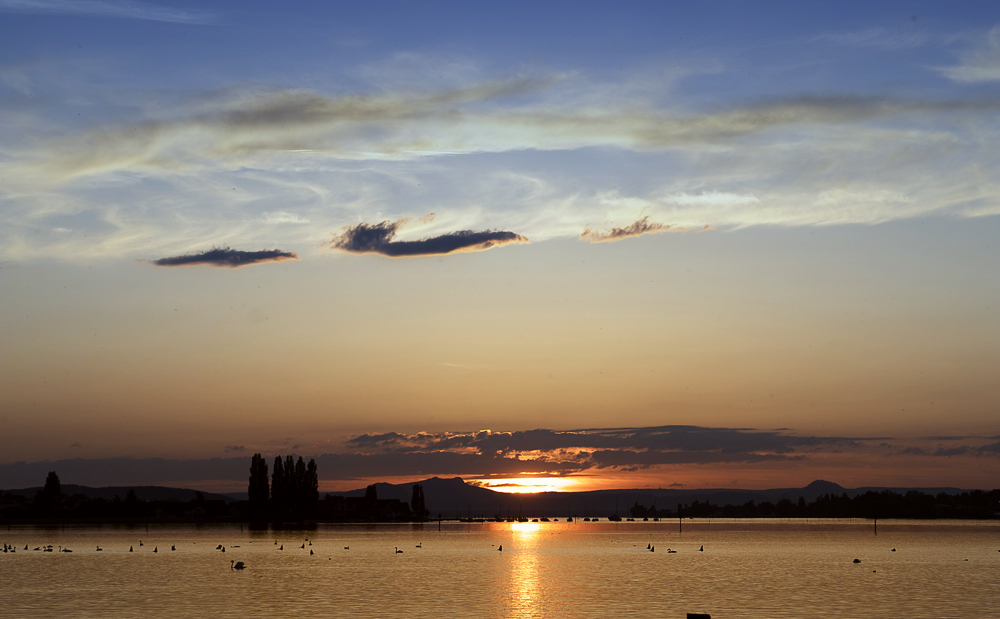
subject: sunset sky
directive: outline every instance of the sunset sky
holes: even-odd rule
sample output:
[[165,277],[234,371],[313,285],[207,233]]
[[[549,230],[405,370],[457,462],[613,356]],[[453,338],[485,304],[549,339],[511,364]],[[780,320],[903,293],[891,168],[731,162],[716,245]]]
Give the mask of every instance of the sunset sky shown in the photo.
[[298,2],[127,2],[115,0],[0,0],[0,488],[40,485],[52,469],[67,483],[176,485],[211,490],[244,491],[251,454],[316,457],[323,490],[354,489],[370,482],[458,476],[507,489],[529,475],[547,479],[537,487],[789,487],[824,478],[844,485],[997,488],[1000,482],[1000,6],[993,2]]

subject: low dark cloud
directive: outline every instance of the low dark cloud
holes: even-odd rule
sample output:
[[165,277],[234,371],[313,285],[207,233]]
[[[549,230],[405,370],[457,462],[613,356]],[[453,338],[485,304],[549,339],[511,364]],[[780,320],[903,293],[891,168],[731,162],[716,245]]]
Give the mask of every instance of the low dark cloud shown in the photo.
[[268,262],[279,262],[289,260],[299,260],[297,254],[276,249],[272,250],[248,251],[236,250],[226,247],[216,248],[200,253],[162,258],[151,262],[157,266],[169,267],[199,265],[203,264],[220,267],[236,268]]
[[650,216],[646,216],[625,227],[615,227],[605,231],[595,230],[587,226],[578,238],[594,243],[619,241],[628,238],[641,236],[647,234],[655,234],[668,231],[671,227],[671,225],[648,221]]
[[855,439],[843,437],[822,437],[798,436],[784,432],[677,425],[652,427],[589,429],[561,431],[543,429],[509,432],[484,431],[464,433],[435,433],[362,435],[348,440],[345,445],[352,448],[368,449],[376,447],[389,451],[475,450],[481,453],[505,454],[534,451],[579,450],[665,450],[687,452],[712,451],[729,454],[757,452],[788,453],[800,448],[827,445],[855,446]]
[[[1000,455],[1000,442],[996,442],[998,443],[994,443],[981,446],[976,449],[976,452],[982,455],[993,455],[995,456]],[[1000,438],[1000,437],[991,437],[994,438]]]
[[394,241],[397,231],[409,220],[403,219],[393,222],[387,220],[377,224],[360,223],[356,225],[346,227],[329,243],[333,248],[350,253],[376,253],[391,257],[407,257],[450,254],[460,252],[484,251],[492,248],[514,243],[529,243],[528,238],[512,232],[495,230],[477,231],[459,231],[415,241]]
[[[661,466],[692,465],[706,466],[779,465],[803,469],[809,460],[827,454],[858,449],[859,456],[876,447],[887,437],[800,436],[785,430],[668,425],[664,426],[561,430],[539,429],[520,431],[433,432],[364,434],[344,441],[337,453],[301,452],[303,445],[288,446],[289,439],[267,449],[239,444],[225,446],[225,458],[190,459],[132,458],[77,459],[0,464],[0,488],[16,488],[42,485],[48,471],[56,470],[64,482],[94,486],[154,484],[209,488],[224,483],[245,488],[250,452],[261,451],[270,459],[280,453],[315,458],[323,481],[366,480],[391,477],[425,478],[430,476],[495,477],[535,475],[581,475],[610,470],[629,472]],[[900,447],[895,454],[922,457],[1000,458],[1000,441],[987,444],[925,447],[915,446]]]
[[959,456],[968,454],[971,450],[970,446],[964,445],[946,448],[944,447],[939,448],[932,454],[939,457],[943,456],[945,457],[952,456]]

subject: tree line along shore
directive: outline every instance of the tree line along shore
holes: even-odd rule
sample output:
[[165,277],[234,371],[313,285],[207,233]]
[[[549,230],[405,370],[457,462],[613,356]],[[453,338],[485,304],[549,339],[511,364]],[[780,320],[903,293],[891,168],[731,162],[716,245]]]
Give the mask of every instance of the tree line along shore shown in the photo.
[[[196,491],[190,500],[168,499],[141,500],[133,488],[122,488],[124,496],[116,495],[112,498],[88,496],[80,492],[65,493],[56,471],[49,472],[44,485],[33,497],[0,491],[0,521],[11,523],[248,523],[252,526],[279,526],[324,522],[422,522],[433,518],[422,483],[413,484],[409,502],[394,498],[379,498],[375,484],[368,486],[363,497],[326,494],[320,499],[319,475],[315,461],[289,455],[276,457],[272,469],[260,453],[251,458],[247,500],[235,500],[217,495],[210,497]],[[965,519],[995,519],[1000,517],[1000,490],[930,494],[914,490],[903,493],[884,490],[865,492],[852,497],[847,494],[826,493],[807,503],[805,498],[720,505],[696,500],[669,508],[636,503],[621,513],[603,514],[609,520],[652,520],[684,518],[710,518]],[[556,515],[531,511],[520,515],[534,518]],[[502,520],[500,513],[481,520]],[[443,518],[439,512],[433,519]]]

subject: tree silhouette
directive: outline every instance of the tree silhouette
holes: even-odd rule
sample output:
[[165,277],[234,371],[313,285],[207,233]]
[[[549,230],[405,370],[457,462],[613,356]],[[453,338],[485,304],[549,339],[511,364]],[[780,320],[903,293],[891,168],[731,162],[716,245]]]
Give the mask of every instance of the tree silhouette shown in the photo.
[[269,493],[268,468],[265,460],[260,453],[255,453],[251,462],[248,486],[248,497],[253,518],[257,520],[263,519],[266,515]]
[[[275,458],[270,487],[272,516],[279,520],[286,518],[302,519],[312,516],[316,509],[319,496],[318,483],[318,472],[315,460],[309,460],[308,465],[300,455],[297,460],[291,454],[283,457],[279,455]],[[265,480],[262,486],[262,497],[266,491],[266,464],[258,464],[258,471],[263,473]],[[256,454],[251,464],[251,480],[253,480],[254,463],[260,454]],[[251,509],[253,506],[253,501],[251,496]],[[259,461],[263,463],[263,458]]]
[[54,471],[50,471],[47,477],[43,488],[36,494],[35,501],[36,506],[44,517],[57,510],[61,501],[61,484],[58,476]]
[[377,490],[376,485],[372,484],[367,486],[364,499],[367,502],[373,503],[377,501]]
[[413,513],[415,518],[420,521],[427,519],[429,512],[426,506],[423,488],[421,484],[415,484],[412,489],[411,510]]
[[285,481],[284,469],[282,457],[280,455],[275,458],[271,486],[271,493],[272,503],[277,511],[284,506],[287,493],[287,487]]
[[306,470],[306,490],[305,497],[308,505],[313,505],[317,502],[319,497],[318,482],[318,473],[317,466],[314,459],[311,459],[307,465]]
[[61,495],[61,483],[59,478],[55,471],[50,471],[48,474],[42,491],[46,498],[53,501],[57,501]]
[[308,490],[307,486],[308,482],[306,478],[307,472],[305,462],[300,455],[294,467],[294,492],[293,509],[297,514],[302,514],[306,508],[308,502],[306,498]]

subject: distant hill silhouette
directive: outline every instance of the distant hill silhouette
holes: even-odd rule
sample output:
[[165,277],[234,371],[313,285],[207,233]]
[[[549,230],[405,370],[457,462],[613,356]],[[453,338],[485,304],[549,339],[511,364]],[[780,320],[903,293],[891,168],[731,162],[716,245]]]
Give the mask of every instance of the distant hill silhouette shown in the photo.
[[[783,488],[763,490],[721,489],[622,489],[581,492],[549,492],[526,494],[503,493],[472,485],[458,477],[447,479],[433,478],[401,484],[376,483],[379,498],[391,498],[409,502],[413,484],[423,484],[427,506],[433,519],[439,514],[446,518],[467,517],[490,517],[497,515],[504,517],[569,516],[606,518],[615,513],[622,516],[636,503],[646,506],[655,505],[662,509],[675,509],[678,504],[690,504],[695,501],[720,505],[742,505],[750,501],[775,503],[785,498],[796,503],[801,496],[809,503],[826,494],[856,496],[871,490],[879,492],[887,490],[902,494],[914,490],[934,495],[941,493],[955,495],[964,491],[956,488],[901,488],[891,487],[846,489],[838,484],[823,480],[816,480],[802,488]],[[365,488],[330,495],[364,496]]]
[[[100,498],[112,500],[117,496],[124,501],[129,490],[134,490],[137,498],[142,501],[167,501],[171,500],[190,501],[195,499],[199,491],[191,489],[174,488],[161,486],[116,486],[95,488],[71,484],[61,484],[61,490],[63,495],[71,496],[79,493],[89,498]],[[2,492],[33,499],[42,486],[23,488],[23,489],[6,490]],[[236,500],[228,495],[202,492],[202,496],[207,500],[223,500],[228,503]]]

